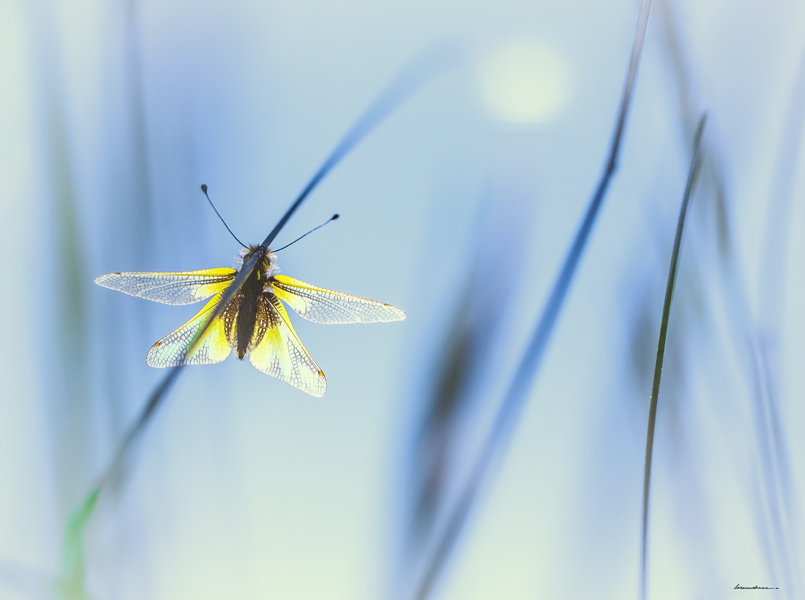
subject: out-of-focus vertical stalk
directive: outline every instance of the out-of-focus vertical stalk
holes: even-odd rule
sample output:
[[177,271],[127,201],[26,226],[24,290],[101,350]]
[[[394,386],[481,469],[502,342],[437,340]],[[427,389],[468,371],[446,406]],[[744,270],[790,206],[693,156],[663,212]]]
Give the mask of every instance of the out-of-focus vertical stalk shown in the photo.
[[434,374],[432,387],[427,393],[424,412],[414,446],[411,461],[411,491],[410,522],[406,530],[408,555],[414,554],[422,545],[436,520],[451,475],[453,453],[455,449],[456,425],[457,418],[466,409],[475,356],[480,348],[475,342],[478,333],[468,316],[472,312],[473,289],[477,286],[477,274],[473,268],[453,314],[453,319],[441,344],[439,355],[441,359]]
[[[76,192],[62,87],[58,76],[63,70],[60,64],[57,29],[53,21],[55,8],[42,6],[28,14],[36,25],[32,25],[40,61],[42,87],[47,167],[50,171],[52,186],[49,192],[51,204],[54,267],[50,270],[56,281],[49,291],[52,301],[41,302],[44,310],[53,309],[52,321],[57,339],[54,357],[49,361],[46,380],[51,409],[56,500],[59,518],[65,518],[86,486],[89,476],[93,438],[90,426],[92,408],[89,379],[90,375],[89,354],[90,326],[85,288],[89,280],[87,272]],[[85,600],[83,570],[70,590],[57,589],[58,596],[70,600]]]
[[800,60],[786,115],[782,124],[783,133],[778,153],[768,208],[768,214],[760,264],[758,299],[758,320],[755,335],[757,360],[760,366],[764,405],[757,413],[766,419],[760,424],[769,443],[769,472],[763,473],[765,481],[766,501],[770,507],[777,557],[783,571],[786,594],[791,598],[801,598],[802,583],[798,569],[799,557],[795,535],[790,534],[798,530],[798,504],[793,484],[785,432],[781,423],[780,412],[781,366],[778,354],[780,333],[783,329],[784,304],[794,181],[797,173],[796,166],[801,155],[803,128],[805,121],[805,53]]
[[89,394],[89,367],[87,363],[88,333],[87,309],[84,283],[87,279],[75,192],[71,171],[71,160],[67,142],[66,125],[55,85],[48,90],[48,110],[49,150],[54,186],[51,198],[53,204],[55,260],[56,290],[52,306],[56,309],[57,357],[51,365],[53,372],[51,392],[58,438],[56,478],[61,481],[58,485],[60,499],[65,509],[85,484],[80,473],[88,467],[91,442],[89,428],[91,404]]
[[640,591],[640,600],[645,600],[647,579],[647,545],[649,496],[656,416],[667,334],[671,307],[678,268],[682,237],[688,209],[696,184],[702,164],[700,150],[702,134],[707,117],[702,116],[695,134],[693,158],[676,230],[663,307],[649,410],[644,477],[641,544]]
[[131,140],[131,187],[128,191],[131,197],[132,220],[129,226],[134,234],[131,238],[136,259],[146,263],[153,248],[154,241],[153,226],[154,222],[151,178],[151,170],[149,160],[148,131],[145,113],[145,103],[140,42],[140,30],[138,4],[137,0],[128,0],[126,8],[125,33],[125,54],[129,101],[129,120]]
[[48,183],[44,192],[50,235],[44,246],[44,271],[31,265],[34,275],[26,292],[41,316],[31,327],[31,334],[39,340],[41,372],[50,407],[49,418],[52,447],[56,514],[64,518],[85,487],[88,477],[92,439],[90,428],[91,406],[88,357],[89,333],[85,288],[88,283],[84,244],[73,172],[74,166],[63,92],[60,40],[55,18],[56,9],[48,2],[26,4],[29,36],[36,69],[41,119],[42,169]]
[[[423,413],[414,438],[410,462],[410,521],[406,526],[408,559],[413,565],[416,554],[425,547],[444,507],[444,502],[458,475],[454,459],[460,451],[462,440],[462,421],[478,396],[475,390],[497,372],[494,368],[496,345],[500,340],[502,323],[510,305],[520,274],[533,203],[527,205],[518,197],[496,189],[484,195],[489,199],[483,203],[477,217],[476,234],[471,236],[472,246],[466,253],[474,258],[462,263],[468,265],[464,282],[451,310],[451,321],[435,353],[433,370],[425,392]],[[477,239],[485,239],[483,252],[478,252]],[[483,284],[494,272],[494,284],[490,287]]]
[[[124,106],[122,123],[111,128],[107,141],[110,146],[110,154],[118,158],[114,171],[118,174],[107,205],[107,223],[102,232],[104,248],[119,248],[113,255],[117,258],[128,257],[145,268],[151,261],[155,247],[155,209],[153,200],[152,181],[143,77],[139,7],[137,0],[128,0],[123,7],[122,40],[122,78]],[[103,395],[111,436],[117,436],[124,425],[125,405],[130,399],[125,397],[127,370],[121,364],[121,349],[112,342],[101,355],[101,377],[103,381]],[[119,313],[120,303],[113,299],[108,301],[98,315],[102,332],[120,330],[119,324],[136,320],[139,326],[133,330],[142,333],[148,330],[149,309],[143,305],[136,305],[134,319],[127,319]],[[104,342],[113,341],[107,337]]]

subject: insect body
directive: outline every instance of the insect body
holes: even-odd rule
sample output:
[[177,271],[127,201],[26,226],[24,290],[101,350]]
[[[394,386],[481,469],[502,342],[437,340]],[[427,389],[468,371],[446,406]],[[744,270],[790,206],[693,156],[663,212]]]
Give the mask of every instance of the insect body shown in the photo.
[[147,365],[159,368],[183,365],[219,363],[234,350],[241,361],[248,354],[251,363],[259,370],[319,398],[326,392],[326,381],[323,373],[297,337],[283,303],[305,319],[318,323],[333,324],[384,322],[404,320],[406,315],[402,310],[385,303],[319,288],[280,274],[275,262],[276,255],[263,246],[249,246],[242,253],[241,268],[258,253],[259,265],[250,274],[239,291],[209,326],[201,339],[191,346],[238,272],[234,269],[222,268],[184,272],[126,272],[103,275],[94,281],[99,285],[135,296],[172,305],[190,304],[212,297],[191,320],[153,345],[146,357]]

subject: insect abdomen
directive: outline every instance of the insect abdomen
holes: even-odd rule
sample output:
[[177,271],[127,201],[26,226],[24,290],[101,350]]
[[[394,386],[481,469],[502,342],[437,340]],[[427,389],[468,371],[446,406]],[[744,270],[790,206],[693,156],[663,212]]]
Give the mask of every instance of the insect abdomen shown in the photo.
[[242,298],[235,323],[236,343],[235,349],[239,359],[243,359],[252,342],[252,338],[255,332],[255,326],[257,321],[258,305],[258,299],[263,291],[263,284],[260,276],[260,272],[256,271],[246,282],[242,289]]

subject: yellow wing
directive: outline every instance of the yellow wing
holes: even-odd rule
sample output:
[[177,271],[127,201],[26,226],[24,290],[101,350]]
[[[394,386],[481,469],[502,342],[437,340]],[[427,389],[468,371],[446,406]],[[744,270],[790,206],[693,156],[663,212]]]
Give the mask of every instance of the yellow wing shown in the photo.
[[227,287],[236,274],[236,270],[229,268],[216,268],[186,272],[128,272],[107,274],[99,277],[94,281],[99,285],[134,296],[172,305],[181,305],[193,303],[206,299]]
[[163,338],[153,345],[146,357],[146,361],[149,366],[157,368],[163,368],[184,365],[211,364],[220,362],[227,358],[231,351],[231,346],[226,336],[225,323],[227,319],[231,320],[233,316],[229,314],[232,304],[218,317],[212,323],[192,353],[188,357],[187,352],[196,335],[204,326],[211,312],[220,301],[223,291],[213,298],[189,321],[181,327]]
[[283,275],[275,275],[271,280],[276,295],[301,317],[317,323],[334,324],[368,323],[398,321],[406,319],[404,311],[385,303],[320,288]]
[[255,368],[269,375],[287,383],[315,397],[322,397],[326,390],[326,380],[322,371],[305,349],[296,334],[281,302],[274,296],[261,295],[259,298],[257,331],[262,331],[262,337],[258,333],[256,346],[250,349],[250,361]]

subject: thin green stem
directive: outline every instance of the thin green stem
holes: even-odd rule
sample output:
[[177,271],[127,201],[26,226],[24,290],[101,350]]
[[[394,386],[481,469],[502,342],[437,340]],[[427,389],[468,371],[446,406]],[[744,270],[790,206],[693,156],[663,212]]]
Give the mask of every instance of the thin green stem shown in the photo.
[[694,153],[677,225],[663,307],[661,323],[650,402],[647,435],[644,477],[641,544],[640,589],[640,600],[646,599],[647,571],[647,545],[649,494],[657,408],[671,306],[678,268],[682,237],[688,209],[701,168],[701,140],[707,116],[703,115],[700,120],[694,137]]

